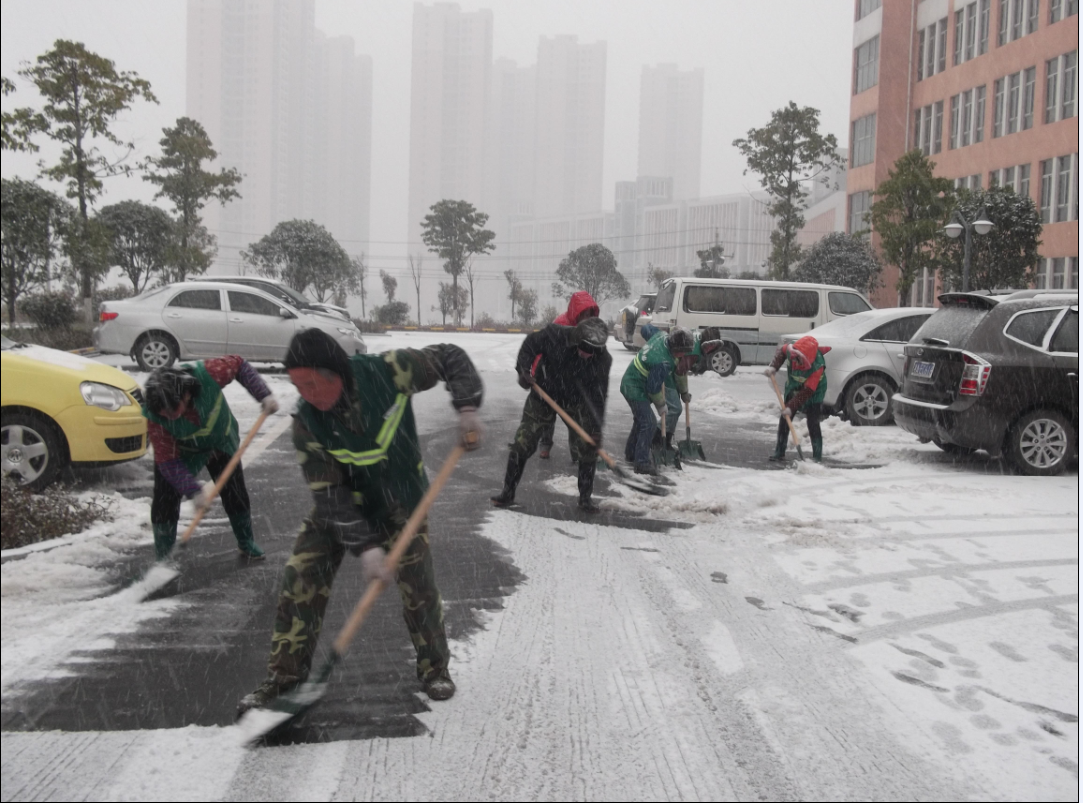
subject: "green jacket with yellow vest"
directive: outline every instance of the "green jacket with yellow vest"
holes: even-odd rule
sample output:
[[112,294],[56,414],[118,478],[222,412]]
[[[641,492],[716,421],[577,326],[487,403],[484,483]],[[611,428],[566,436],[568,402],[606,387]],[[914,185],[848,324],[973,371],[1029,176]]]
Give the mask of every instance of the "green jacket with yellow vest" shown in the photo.
[[623,375],[620,387],[621,394],[630,402],[644,402],[649,401],[657,406],[664,403],[664,388],[666,380],[673,374],[677,391],[682,394],[688,392],[688,383],[687,376],[676,373],[677,361],[670,351],[668,344],[668,334],[659,330],[635,356]]
[[334,409],[324,412],[301,399],[294,414],[293,440],[303,472],[317,504],[310,518],[316,526],[330,527],[343,534],[342,523],[360,517],[367,525],[368,533],[353,527],[342,541],[356,553],[380,544],[402,527],[428,487],[411,401],[412,394],[434,387],[441,380],[447,384],[455,408],[481,406],[483,384],[468,356],[457,346],[442,344],[419,349],[402,349],[375,355],[358,354],[349,358],[354,382],[344,382],[344,392]]

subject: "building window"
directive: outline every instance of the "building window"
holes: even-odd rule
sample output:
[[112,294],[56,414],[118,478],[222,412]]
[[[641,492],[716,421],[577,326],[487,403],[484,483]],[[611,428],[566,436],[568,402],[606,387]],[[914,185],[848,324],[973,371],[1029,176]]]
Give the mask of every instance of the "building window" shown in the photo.
[[851,167],[858,167],[872,162],[874,157],[875,143],[875,129],[876,117],[875,113],[855,120],[852,127],[851,152]]
[[1073,154],[1057,158],[1056,199],[1053,222],[1067,222],[1078,218],[1078,206],[1076,186],[1076,158]]
[[951,98],[951,107],[949,147],[954,149],[983,141],[986,98],[986,87],[982,86],[961,93]]
[[949,126],[949,149],[955,149],[959,147],[958,133],[959,127],[960,95],[954,95],[951,99]]
[[979,27],[979,55],[985,54],[988,50],[990,12],[991,0],[980,0]]
[[865,221],[865,216],[870,207],[871,199],[871,191],[852,193],[849,198],[850,207],[849,220],[849,232],[851,235],[867,231],[867,225]]
[[1049,123],[1078,116],[1078,50],[1072,52],[1046,62],[1046,92],[1044,122]]
[[998,47],[1035,32],[1038,26],[1038,18],[1039,0],[1000,0],[998,14]]
[[879,36],[875,36],[855,49],[855,95],[864,91],[878,84],[878,68]]
[[1078,14],[1078,0],[1050,0],[1050,11],[1049,22],[1052,24],[1069,17]]
[[1051,264],[1051,289],[1065,289],[1065,258],[1054,258],[1050,260]]
[[918,72],[917,80],[922,80],[942,71],[946,68],[946,51],[948,18],[945,17],[937,22],[919,31],[917,68]]
[[882,0],[858,0],[857,7],[857,14],[856,19],[859,20],[863,18],[875,10],[881,7]]
[[981,174],[960,177],[955,179],[954,184],[955,189],[976,190],[982,189]]
[[938,101],[915,111],[914,147],[921,149],[924,155],[939,154],[942,149],[942,137],[944,106],[944,101]]
[[997,80],[994,84],[994,105],[993,138],[1032,128],[1033,122],[1036,69],[1032,67]]
[[[954,16],[953,63],[957,65],[987,52],[988,46],[990,6],[991,0],[976,0],[957,10]],[[947,22],[946,17],[943,22]]]
[[1040,163],[1041,173],[1040,204],[1039,202],[1041,223],[1046,224],[1051,222],[1051,217],[1053,198],[1053,182],[1054,178],[1053,173],[1054,168],[1053,164],[1054,160],[1044,160]]
[[1025,197],[1029,196],[1030,186],[1030,164],[1026,164],[989,171],[989,187],[999,186],[1013,189],[1017,194]]

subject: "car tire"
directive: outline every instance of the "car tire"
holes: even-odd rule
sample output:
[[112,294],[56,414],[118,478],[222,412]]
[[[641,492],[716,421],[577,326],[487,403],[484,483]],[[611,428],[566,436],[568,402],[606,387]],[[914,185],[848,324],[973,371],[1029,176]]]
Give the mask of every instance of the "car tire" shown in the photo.
[[855,379],[846,388],[844,403],[847,415],[853,426],[881,426],[890,424],[894,421],[891,409],[891,399],[894,393],[891,383],[884,377],[873,374],[866,374]]
[[157,332],[144,334],[138,341],[133,352],[140,369],[146,372],[150,372],[158,368],[170,367],[176,361],[178,354],[177,346],[171,337]]
[[737,353],[733,346],[727,344],[712,354],[710,360],[710,369],[714,371],[722,377],[727,377],[733,374],[738,366],[739,360]]
[[1010,429],[1008,451],[1012,462],[1022,474],[1033,476],[1050,476],[1062,473],[1075,456],[1075,431],[1069,420],[1058,412],[1050,410],[1037,410],[1025,415]]
[[0,425],[0,443],[2,447],[3,473],[13,478],[22,487],[33,492],[41,491],[53,482],[69,461],[62,437],[53,423],[45,417],[29,413],[4,413]]

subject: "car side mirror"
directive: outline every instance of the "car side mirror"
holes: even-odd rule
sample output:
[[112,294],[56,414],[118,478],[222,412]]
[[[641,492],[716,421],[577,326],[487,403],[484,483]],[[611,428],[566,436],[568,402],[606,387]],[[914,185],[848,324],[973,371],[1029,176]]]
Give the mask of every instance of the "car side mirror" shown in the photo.
[[283,307],[279,307],[279,314],[281,318],[288,319],[292,319],[297,317],[294,313]]

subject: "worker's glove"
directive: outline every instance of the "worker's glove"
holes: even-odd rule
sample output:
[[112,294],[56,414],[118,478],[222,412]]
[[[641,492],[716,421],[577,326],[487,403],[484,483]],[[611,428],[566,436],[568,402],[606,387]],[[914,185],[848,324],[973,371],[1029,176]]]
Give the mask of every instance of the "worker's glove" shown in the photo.
[[685,392],[680,395],[681,400],[686,404],[690,403],[692,399],[692,396],[690,392]]
[[532,376],[525,374],[520,373],[518,376],[518,382],[521,387],[526,390],[530,390],[531,386],[534,384],[534,380]]
[[459,421],[460,443],[468,452],[478,449],[481,445],[482,429],[480,421],[475,407],[463,407],[459,409],[460,417]]
[[202,484],[200,491],[192,496],[192,500],[198,510],[206,510],[211,504],[213,500],[213,494],[216,483],[208,481]]
[[379,580],[386,586],[393,585],[395,572],[387,565],[387,554],[382,547],[372,547],[361,553],[362,577],[367,583]]
[[789,419],[793,418],[794,413],[788,406],[783,408],[782,414]]
[[657,414],[660,418],[665,417],[667,411],[667,407],[664,401],[654,404],[654,406]]
[[272,393],[266,396],[260,401],[262,412],[268,415],[272,415],[280,409],[276,399]]
[[765,376],[769,378],[773,378],[777,373],[777,369],[773,367],[768,367],[763,372]]

